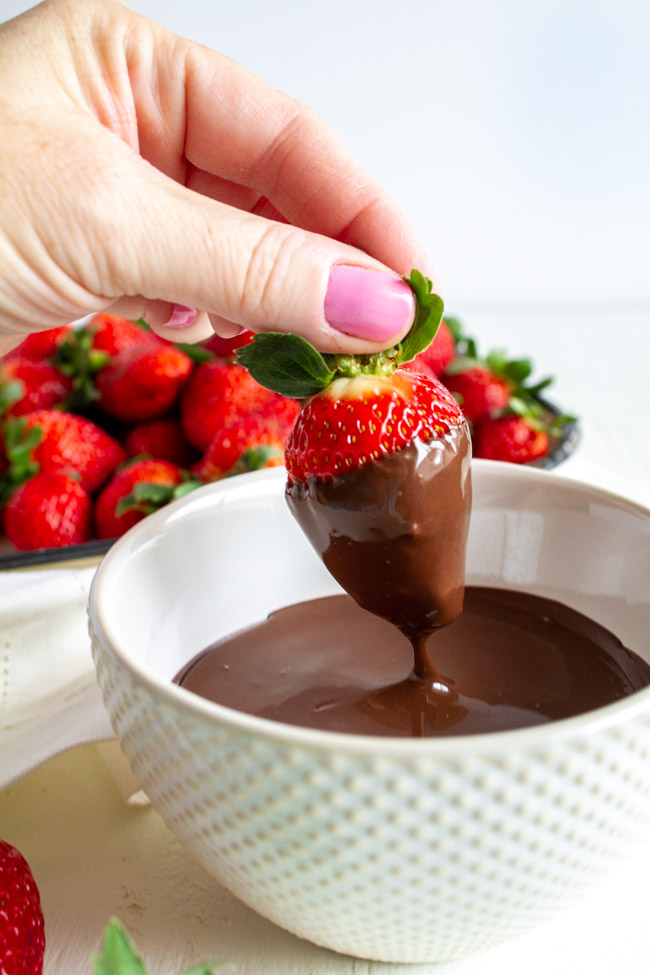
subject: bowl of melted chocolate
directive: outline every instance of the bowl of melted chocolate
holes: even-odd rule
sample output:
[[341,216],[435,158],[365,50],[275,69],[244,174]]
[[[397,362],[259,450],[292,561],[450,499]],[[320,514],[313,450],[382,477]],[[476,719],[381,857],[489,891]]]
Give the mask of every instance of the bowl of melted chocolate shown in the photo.
[[[581,896],[650,834],[650,511],[620,497],[548,472],[475,460],[458,450],[452,459],[431,461],[441,488],[436,506],[421,505],[413,472],[422,470],[423,458],[398,457],[408,489],[386,504],[386,483],[394,483],[394,471],[373,473],[361,493],[383,499],[374,517],[362,519],[343,483],[327,488],[327,522],[318,516],[323,497],[305,488],[286,498],[284,471],[264,471],[204,487],[140,523],[112,548],[97,572],[90,598],[90,625],[98,677],[117,736],[140,782],[169,827],[210,872],[251,907],[298,936],[341,953],[388,962],[439,962],[487,949],[547,920]],[[403,531],[406,504],[410,531]]]

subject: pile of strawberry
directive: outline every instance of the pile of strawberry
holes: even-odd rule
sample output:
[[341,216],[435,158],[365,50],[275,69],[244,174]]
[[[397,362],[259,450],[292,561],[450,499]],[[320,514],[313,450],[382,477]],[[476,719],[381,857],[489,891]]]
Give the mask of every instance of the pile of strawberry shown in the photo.
[[471,427],[473,457],[521,464],[533,462],[547,456],[555,442],[562,437],[567,425],[575,421],[574,417],[553,412],[540,401],[539,396],[553,381],[550,377],[534,383],[528,383],[534,368],[529,358],[510,360],[502,350],[493,350],[484,357],[479,356],[475,340],[465,335],[459,319],[447,317],[441,323],[432,344],[407,365],[407,369],[439,379],[453,393]]
[[117,537],[153,510],[203,484],[235,473],[283,463],[283,449],[300,404],[261,387],[242,366],[232,361],[232,345],[242,345],[242,336],[229,344],[216,337],[200,346],[177,345],[159,338],[144,325],[101,313],[82,328],[66,326],[31,335],[0,361],[0,509],[5,536],[20,550],[57,547]]
[[[235,349],[252,341],[252,333],[243,333],[228,342],[216,336],[199,346],[177,345],[157,337],[145,325],[101,313],[82,328],[67,326],[32,334],[0,361],[0,518],[7,538],[20,550],[56,547],[118,537],[144,516],[199,485],[244,471],[282,464],[285,443],[300,409],[300,402],[263,388],[235,358]],[[456,396],[472,427],[474,455],[524,464],[544,456],[568,418],[552,416],[536,398],[551,380],[526,385],[532,370],[529,360],[510,360],[497,351],[481,359],[455,318],[442,321],[433,341],[406,368],[440,379]]]

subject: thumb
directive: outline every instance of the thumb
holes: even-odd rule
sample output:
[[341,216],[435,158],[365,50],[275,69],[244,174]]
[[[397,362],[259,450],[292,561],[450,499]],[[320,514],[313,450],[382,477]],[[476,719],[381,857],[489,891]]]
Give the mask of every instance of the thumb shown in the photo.
[[[141,295],[160,306],[160,302],[206,310],[218,330],[223,321],[257,331],[287,331],[302,335],[324,352],[374,352],[390,346],[407,332],[416,314],[413,293],[401,276],[357,249],[323,236],[232,207],[185,188],[136,157],[131,155],[128,177],[115,180],[100,213],[101,232],[90,231],[87,238],[94,268],[102,270],[96,291],[106,296]],[[192,323],[191,315],[178,318]]]

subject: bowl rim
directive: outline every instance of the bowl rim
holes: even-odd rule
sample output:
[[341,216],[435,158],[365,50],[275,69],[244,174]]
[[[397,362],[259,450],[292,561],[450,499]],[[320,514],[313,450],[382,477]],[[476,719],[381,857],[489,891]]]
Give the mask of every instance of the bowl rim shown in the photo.
[[[273,468],[242,475],[207,485],[156,512],[137,524],[113,544],[96,571],[89,592],[88,614],[95,641],[155,697],[191,716],[228,725],[232,731],[252,735],[287,746],[298,746],[315,751],[342,752],[373,757],[404,755],[408,757],[448,757],[472,749],[475,753],[511,751],[515,745],[526,751],[547,750],[568,738],[595,734],[602,730],[630,721],[650,710],[650,685],[618,701],[575,716],[519,729],[420,739],[390,736],[368,736],[297,726],[245,713],[208,700],[154,674],[134,660],[116,638],[103,610],[101,589],[105,577],[109,577],[122,560],[161,530],[167,522],[178,519],[179,511],[193,507],[208,495],[221,496],[253,489],[256,494],[266,482],[284,484],[285,473],[282,468]],[[620,507],[650,523],[650,509],[621,495],[585,481],[559,475],[547,470],[474,458],[473,470],[480,470],[480,477],[489,479],[518,478],[532,486],[553,483],[571,492],[588,492],[593,498]]]

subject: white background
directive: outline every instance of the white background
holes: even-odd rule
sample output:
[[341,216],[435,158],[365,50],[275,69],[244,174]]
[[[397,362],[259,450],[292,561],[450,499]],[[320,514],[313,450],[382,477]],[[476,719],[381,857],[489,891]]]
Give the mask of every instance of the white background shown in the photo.
[[[368,170],[386,186],[404,210],[433,257],[448,305],[459,311],[479,303],[650,305],[650,4],[645,0],[368,0],[284,0],[274,3],[263,0],[133,0],[131,6],[179,33],[222,51],[317,110],[339,133]],[[5,20],[32,5],[21,0],[0,0],[0,19]]]

